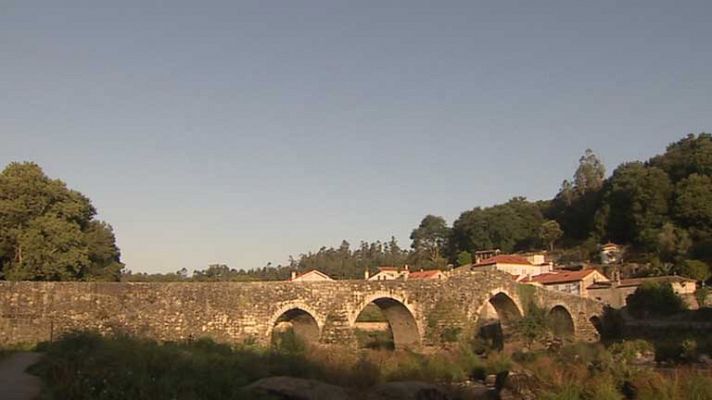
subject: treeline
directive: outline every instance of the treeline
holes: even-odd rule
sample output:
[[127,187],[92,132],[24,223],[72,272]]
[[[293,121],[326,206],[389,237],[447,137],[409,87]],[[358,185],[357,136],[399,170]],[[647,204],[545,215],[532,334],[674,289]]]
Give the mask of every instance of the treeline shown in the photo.
[[440,268],[471,263],[474,251],[497,248],[506,253],[521,251],[549,249],[563,261],[597,261],[598,245],[609,240],[627,246],[626,260],[648,265],[641,273],[654,275],[676,273],[702,280],[709,279],[712,259],[712,134],[688,135],[669,146],[665,152],[644,162],[637,161],[621,164],[607,179],[605,166],[590,149],[581,158],[571,180],[565,180],[556,196],[552,200],[530,201],[523,197],[515,197],[503,204],[466,210],[450,225],[441,217],[427,214],[412,232],[410,248],[401,248],[394,238],[388,241],[362,242],[354,248],[345,240],[337,247],[326,247],[291,258],[287,265],[268,266],[250,270],[239,270],[223,265],[214,265],[189,273],[186,269],[167,274],[120,273],[122,266],[110,225],[93,219],[96,213],[89,200],[60,181],[49,179],[35,163],[11,163],[0,175],[0,271],[3,279],[56,280],[193,280],[204,281],[227,280],[287,280],[291,272],[318,269],[337,279],[360,279],[367,269],[374,271],[377,266],[410,264],[413,268]]

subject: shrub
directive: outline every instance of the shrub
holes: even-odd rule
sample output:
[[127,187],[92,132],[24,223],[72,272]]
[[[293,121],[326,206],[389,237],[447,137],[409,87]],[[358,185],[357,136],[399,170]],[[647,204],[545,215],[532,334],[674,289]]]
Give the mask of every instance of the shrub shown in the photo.
[[641,286],[632,294],[627,297],[627,309],[633,315],[639,318],[658,316],[668,316],[677,313],[686,309],[685,301],[675,293],[671,285],[669,284],[646,283]]
[[695,292],[695,297],[700,308],[705,307],[706,307],[707,302],[706,304],[707,299],[709,296],[711,291],[708,287],[702,286],[704,287],[699,287]]

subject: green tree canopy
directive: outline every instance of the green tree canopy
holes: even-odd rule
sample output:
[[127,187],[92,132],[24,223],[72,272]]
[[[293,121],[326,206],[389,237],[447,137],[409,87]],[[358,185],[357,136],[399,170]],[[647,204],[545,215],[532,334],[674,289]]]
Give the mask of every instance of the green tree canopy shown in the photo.
[[540,228],[540,237],[543,243],[547,245],[550,251],[553,251],[555,242],[560,239],[563,234],[563,232],[557,222],[553,220],[548,220],[543,223]]
[[0,175],[0,270],[4,279],[17,280],[117,280],[123,266],[120,262],[120,256],[111,227],[107,224],[93,219],[96,213],[88,198],[76,191],[68,189],[62,181],[48,178],[36,163],[10,163]]
[[673,187],[664,171],[655,167],[647,167],[638,161],[621,165],[615,170],[608,184],[603,201],[604,205],[606,233],[608,237],[615,241],[643,245],[657,242],[657,236],[661,227],[668,219],[669,204],[673,191]]
[[418,260],[422,260],[433,266],[441,267],[446,262],[443,258],[443,253],[447,246],[450,231],[444,218],[432,215],[426,215],[417,228],[413,230],[410,236],[412,242],[411,246]]
[[655,157],[650,160],[651,165],[663,169],[674,183],[675,183],[693,174],[712,176],[712,134],[706,133],[702,133],[698,135],[690,134],[686,137],[668,146],[665,153]]
[[704,282],[710,278],[710,269],[709,265],[702,261],[698,260],[685,260],[676,268],[678,274],[689,278]]
[[694,173],[678,182],[676,186],[673,210],[673,215],[680,225],[687,228],[692,228],[693,233],[697,236],[712,233],[712,177]]
[[525,250],[533,248],[539,243],[539,231],[544,220],[539,204],[527,201],[524,197],[516,197],[504,204],[486,208],[477,208],[463,212],[453,224],[452,238],[454,242],[455,251],[467,251],[471,253],[480,250],[498,248],[505,252],[510,252],[516,250]]

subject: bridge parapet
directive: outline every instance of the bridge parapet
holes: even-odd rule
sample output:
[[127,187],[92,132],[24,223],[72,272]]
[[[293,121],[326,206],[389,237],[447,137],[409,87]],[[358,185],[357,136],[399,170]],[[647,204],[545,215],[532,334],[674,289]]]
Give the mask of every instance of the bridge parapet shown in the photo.
[[307,337],[324,343],[355,345],[354,327],[357,317],[367,304],[376,303],[388,318],[397,347],[437,346],[451,339],[452,334],[471,334],[488,310],[505,319],[524,310],[531,299],[550,310],[559,305],[571,314],[576,335],[585,339],[593,339],[596,333],[589,319],[601,313],[602,305],[590,300],[533,287],[523,289],[505,274],[489,272],[465,274],[439,281],[350,281],[316,282],[114,283],[52,282],[0,282],[0,345],[49,341],[67,331],[91,329],[104,333],[121,332],[163,340],[178,340],[208,336],[220,342],[236,343],[248,341],[269,344],[275,327],[281,322],[288,321]]

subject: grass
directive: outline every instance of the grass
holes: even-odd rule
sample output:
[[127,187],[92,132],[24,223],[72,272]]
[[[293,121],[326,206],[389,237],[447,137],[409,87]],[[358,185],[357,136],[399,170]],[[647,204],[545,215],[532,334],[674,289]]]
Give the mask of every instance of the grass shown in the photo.
[[345,387],[357,392],[383,382],[416,380],[446,385],[467,380],[483,379],[490,374],[506,375],[512,372],[520,378],[516,387],[509,386],[513,392],[527,390],[542,399],[565,399],[604,400],[623,399],[625,395],[634,395],[636,399],[712,399],[712,374],[685,368],[672,368],[665,373],[635,364],[635,359],[642,353],[650,351],[651,345],[644,341],[621,342],[608,346],[577,343],[563,347],[557,351],[528,352],[524,355],[490,351],[481,357],[475,354],[470,343],[460,343],[448,349],[429,354],[423,354],[405,351],[335,349],[331,347],[307,347],[288,336],[276,347],[265,349],[250,345],[232,346],[218,344],[206,339],[188,342],[164,343],[122,336],[103,337],[90,333],[74,333],[43,348],[47,355],[33,370],[46,383],[43,399],[172,399],[179,400],[256,398],[241,391],[244,386],[261,378],[272,376],[288,376],[315,379]]

